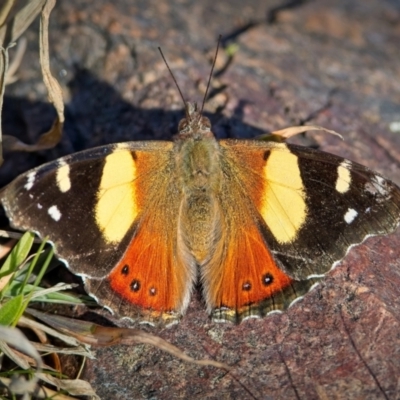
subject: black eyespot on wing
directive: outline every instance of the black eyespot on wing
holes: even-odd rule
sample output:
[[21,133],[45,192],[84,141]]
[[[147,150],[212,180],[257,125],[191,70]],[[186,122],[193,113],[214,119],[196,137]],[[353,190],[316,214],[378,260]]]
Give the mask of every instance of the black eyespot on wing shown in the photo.
[[125,276],[127,276],[129,273],[129,267],[128,265],[124,265],[124,266],[121,271],[121,274]]
[[136,279],[132,281],[130,286],[132,291],[134,292],[138,292],[140,290],[141,286],[141,284],[139,280]]
[[264,286],[268,286],[272,284],[274,279],[273,278],[272,274],[268,273],[267,273],[265,274],[264,274],[262,278],[262,282]]
[[243,283],[242,288],[243,291],[250,291],[252,287],[251,283],[247,281],[248,282]]

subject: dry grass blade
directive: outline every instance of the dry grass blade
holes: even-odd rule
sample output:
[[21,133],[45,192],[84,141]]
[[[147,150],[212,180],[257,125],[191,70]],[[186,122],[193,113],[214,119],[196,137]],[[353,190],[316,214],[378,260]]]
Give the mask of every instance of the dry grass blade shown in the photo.
[[5,355],[11,360],[20,368],[24,370],[28,370],[30,367],[30,363],[24,358],[26,357],[21,357],[19,353],[10,348],[5,341],[0,341],[0,348],[1,352]]
[[[7,350],[8,344],[34,359],[36,364],[38,373],[40,373],[43,367],[43,363],[39,354],[32,344],[29,341],[17,328],[9,328],[4,326],[0,326],[0,340],[2,343],[2,351]],[[26,380],[24,377],[15,375],[15,378],[11,380],[8,387],[12,393],[24,395],[25,394],[35,392],[37,381],[37,377],[35,372],[31,380]],[[18,361],[22,361],[21,357]],[[10,352],[11,348],[9,348]]]
[[9,44],[16,41],[30,25],[40,12],[46,0],[30,0],[23,8],[16,12],[14,16],[11,19],[7,20],[7,18],[12,6],[16,2],[8,2],[1,6],[0,15],[1,19],[3,22],[0,26],[0,43],[5,47]]
[[[3,138],[3,148],[9,151],[18,151],[33,152],[53,148],[61,139],[64,120],[64,106],[61,87],[56,79],[52,75],[50,71],[49,52],[49,39],[48,34],[49,16],[55,4],[55,0],[34,0],[28,4],[33,4],[30,12],[37,12],[36,6],[40,4],[39,10],[43,6],[41,16],[39,48],[40,46],[40,61],[44,82],[48,91],[49,99],[57,110],[57,118],[54,122],[50,130],[41,135],[36,143],[32,144],[27,144],[11,136],[5,135]],[[27,5],[24,9],[18,12],[12,20],[13,22],[17,17],[21,18],[24,17],[23,21],[33,21],[23,14],[19,14],[29,6]],[[4,82],[5,80],[5,71],[4,73]]]
[[[3,290],[13,278],[16,271],[17,270],[19,270],[24,267],[25,264],[35,257],[35,254],[32,254],[24,260],[24,262],[20,264],[16,270],[11,270],[0,278],[0,290]],[[2,253],[3,254],[5,255],[12,251],[16,243],[16,240],[10,240],[4,245],[0,246],[0,257]],[[6,272],[2,270],[4,269],[0,269],[1,272]],[[34,240],[31,241],[34,242]]]
[[[15,349],[11,349],[15,355],[26,362],[29,366],[29,367],[25,369],[30,373],[33,371],[35,371],[36,363],[34,359],[19,351]],[[53,371],[57,373],[62,369],[57,369],[52,367],[45,363],[44,362],[43,368],[47,371]],[[41,350],[37,348],[36,343],[32,341],[32,345],[39,351]]]
[[[2,142],[3,141],[2,136],[2,111],[4,95],[5,88],[6,82],[6,77],[8,66],[8,48],[5,48],[0,46],[0,142]],[[2,149],[0,146],[0,166],[3,162],[3,158]]]
[[55,0],[47,0],[41,16],[40,39],[40,60],[44,82],[49,92],[49,98],[55,107],[61,124],[64,122],[64,106],[61,87],[56,79],[52,75],[50,70],[49,53],[49,42],[48,33],[49,17],[52,9],[54,8]]
[[61,282],[47,289],[42,289],[37,291],[31,296],[31,300],[36,298],[43,297],[52,293],[56,293],[65,290],[69,290],[74,288],[78,286],[77,284],[69,284],[61,283]]
[[[69,335],[64,335],[56,330],[49,327],[26,317],[22,316],[18,322],[18,325],[21,326],[28,327],[28,328],[32,327],[36,329],[40,329],[45,332],[49,335],[57,338],[67,344],[73,346],[79,346],[81,343],[76,338]],[[26,312],[38,318],[37,314],[42,315],[47,315],[35,310],[31,309],[27,309]],[[94,358],[92,354],[88,354],[88,358]]]
[[[44,387],[41,387],[36,391],[34,399],[45,399],[66,400],[77,400],[75,399],[77,398],[66,395],[58,393],[58,392],[48,388]],[[0,383],[9,388],[12,384],[12,379],[1,377],[0,378]],[[30,397],[27,398],[30,399]]]
[[[1,244],[0,247],[0,259],[8,255],[17,242],[16,238],[11,240],[7,241],[7,243]],[[2,280],[1,278],[0,281],[0,290],[5,286],[1,284]]]
[[[51,146],[54,146],[61,139],[62,128],[64,120],[64,106],[61,87],[56,79],[52,75],[50,70],[49,53],[49,43],[48,32],[49,18],[51,11],[54,7],[56,0],[47,0],[41,15],[40,34],[40,60],[44,82],[48,91],[49,99],[56,108],[58,119],[53,125],[52,130],[41,136],[39,143],[45,145],[48,141]],[[55,144],[53,140],[58,140]]]
[[181,350],[175,346],[160,338],[137,329],[105,327],[89,322],[53,315],[45,314],[35,310],[29,310],[30,313],[47,324],[58,330],[79,340],[80,342],[96,346],[108,346],[118,344],[130,345],[139,344],[149,344],[171,354],[176,357],[188,362],[204,366],[211,366],[230,371],[230,367],[223,363],[207,359],[197,360],[187,355]]
[[5,1],[0,9],[0,27],[5,23],[8,17],[15,2],[13,1],[15,0],[5,0]]
[[[3,238],[17,239],[18,241],[23,235],[23,233],[17,232],[13,232],[0,229],[0,237]],[[34,238],[34,243],[39,244],[43,242],[43,240],[37,237]]]
[[337,136],[343,140],[343,139],[342,135],[336,132],[337,131],[330,130],[320,126],[308,125],[304,125],[306,126],[296,126],[290,127],[277,131],[272,132],[273,134],[281,136],[287,139],[295,135],[308,131],[317,130],[321,130],[329,133],[333,135]]
[[17,81],[18,77],[17,79],[16,73],[21,63],[27,47],[27,39],[23,36],[17,43],[16,51],[10,63],[9,64],[8,69],[5,78],[5,84],[8,85]]
[[[39,379],[43,380],[45,382],[55,386],[60,390],[64,390],[72,395],[77,396],[89,396],[94,399],[99,399],[94,390],[91,386],[89,382],[78,379],[70,380],[72,379],[59,379],[47,374],[38,374]],[[56,398],[58,400],[58,394]]]
[[16,348],[22,352],[33,358],[36,362],[39,369],[41,369],[43,364],[40,355],[30,342],[26,338],[19,329],[15,328],[9,328],[4,326],[0,326],[0,340],[1,340]]
[[110,330],[121,330],[120,343],[122,344],[131,345],[135,343],[149,344],[171,354],[172,355],[187,362],[203,366],[213,366],[228,371],[232,370],[228,365],[214,360],[206,359],[197,360],[187,355],[177,347],[158,337],[139,330],[126,329],[120,328],[107,328],[99,326],[98,327],[93,334],[99,333],[103,338],[105,333],[114,333]]
[[266,140],[276,141],[280,142],[281,141],[285,141],[290,138],[298,134],[314,130],[321,130],[329,133],[333,135],[337,136],[343,140],[343,136],[335,131],[327,129],[323,127],[311,125],[305,125],[303,126],[294,126],[275,131],[270,133],[261,135],[257,137],[257,139]]
[[[42,343],[31,343],[38,351],[48,353],[67,354],[80,356],[92,359],[94,358],[93,354],[89,351],[86,345],[79,344],[73,347],[57,347],[47,343],[47,337],[43,329],[49,329],[48,327],[41,324],[37,322],[25,317],[21,317],[17,325],[22,328],[27,328],[33,331]],[[60,335],[58,331],[56,337]],[[75,337],[71,339],[75,341]]]
[[62,347],[54,346],[49,344],[37,343],[32,343],[35,348],[42,353],[52,353],[72,355],[76,356],[80,356],[88,358],[93,358],[93,355],[89,352],[88,352],[86,348],[82,346],[74,347]]
[[[57,136],[61,133],[62,127],[57,119],[55,123],[49,132],[44,133],[36,144],[27,144],[19,140],[12,136],[6,135],[3,136],[3,148],[8,151],[15,151],[34,152],[52,148],[59,142],[51,138],[55,131]],[[41,143],[42,137],[45,143],[45,144]]]

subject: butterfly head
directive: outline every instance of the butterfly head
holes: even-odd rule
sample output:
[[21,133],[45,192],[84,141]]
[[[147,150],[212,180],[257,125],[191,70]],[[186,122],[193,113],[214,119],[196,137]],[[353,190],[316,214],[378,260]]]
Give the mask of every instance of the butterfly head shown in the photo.
[[178,128],[178,132],[177,139],[184,139],[191,138],[195,140],[200,140],[206,137],[212,137],[214,136],[211,130],[211,123],[209,119],[205,117],[198,111],[197,104],[195,103],[186,102],[185,107],[186,116],[180,122]]

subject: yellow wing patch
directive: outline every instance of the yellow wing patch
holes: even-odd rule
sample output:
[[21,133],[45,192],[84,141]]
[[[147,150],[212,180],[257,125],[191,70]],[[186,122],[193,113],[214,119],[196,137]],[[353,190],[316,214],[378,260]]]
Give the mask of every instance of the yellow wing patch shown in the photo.
[[62,160],[59,161],[59,166],[56,172],[56,179],[57,185],[59,189],[62,193],[66,193],[67,192],[71,189],[70,170],[70,166],[67,164]]
[[351,176],[349,168],[351,165],[349,161],[347,160],[343,160],[337,169],[337,173],[338,175],[335,188],[340,193],[345,193],[349,190],[351,182]]
[[283,243],[289,243],[296,238],[297,233],[306,220],[307,212],[304,189],[300,173],[297,156],[291,153],[289,149],[280,147],[276,149],[272,149],[270,154],[264,167],[264,174],[266,181],[264,194],[261,204],[261,215],[278,242]]
[[134,181],[137,176],[137,171],[135,162],[130,151],[118,149],[106,157],[99,189],[97,193],[97,203],[95,212],[96,222],[103,234],[104,239],[109,242],[120,242],[131,226],[138,213],[138,207]]

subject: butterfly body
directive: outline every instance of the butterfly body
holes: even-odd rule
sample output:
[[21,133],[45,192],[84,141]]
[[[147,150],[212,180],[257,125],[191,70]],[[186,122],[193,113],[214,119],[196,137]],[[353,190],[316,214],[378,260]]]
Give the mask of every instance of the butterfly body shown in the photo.
[[319,279],[345,256],[350,247],[361,242],[369,235],[384,234],[394,231],[400,220],[400,189],[388,180],[360,165],[330,154],[289,144],[256,140],[215,140],[209,120],[198,113],[194,105],[188,103],[185,117],[181,122],[174,142],[131,142],[105,146],[75,154],[41,166],[20,176],[2,191],[0,198],[13,226],[21,230],[33,230],[51,239],[58,254],[72,271],[83,277],[86,289],[102,304],[123,317],[135,319],[140,317],[151,323],[173,324],[183,315],[189,303],[192,289],[200,280],[207,309],[215,320],[238,322],[249,317],[258,317],[286,308],[313,287]]
[[189,124],[180,128],[180,133],[175,139],[174,147],[176,180],[180,183],[179,191],[181,196],[179,212],[179,231],[178,240],[186,250],[186,253],[191,255],[198,266],[205,263],[213,249],[216,238],[221,236],[220,227],[218,204],[215,194],[219,192],[221,188],[220,151],[218,143],[214,136],[210,131],[210,124],[208,119],[200,118],[198,126],[193,127]]

